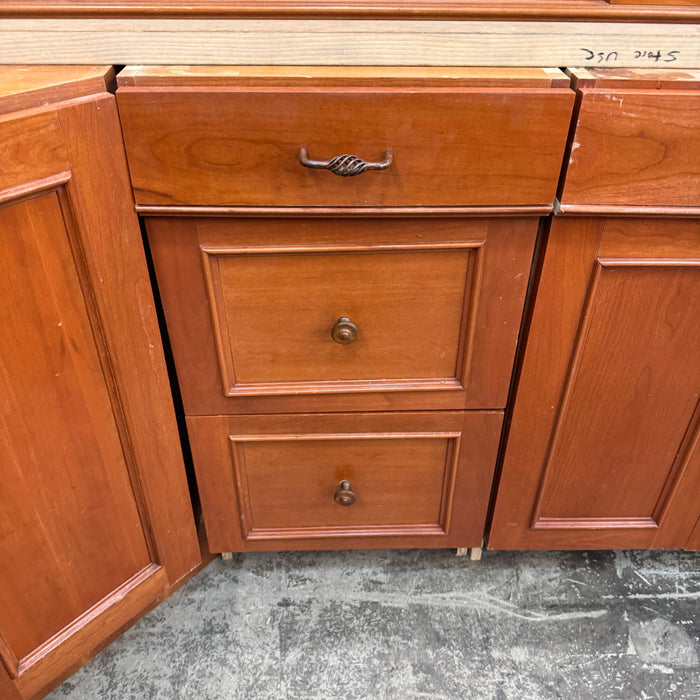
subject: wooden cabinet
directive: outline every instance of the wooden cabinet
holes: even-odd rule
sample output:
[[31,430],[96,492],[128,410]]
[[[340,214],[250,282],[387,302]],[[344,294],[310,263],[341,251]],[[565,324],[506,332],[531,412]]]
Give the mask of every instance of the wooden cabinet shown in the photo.
[[4,264],[0,276],[0,374],[3,378],[0,405],[0,693],[4,697],[33,697],[138,616],[199,563],[200,556],[144,254],[130,190],[114,97],[105,90],[113,79],[112,69],[86,67],[58,69],[4,69],[0,83],[0,238]]
[[[693,75],[667,77],[664,72],[620,75],[578,71],[577,78],[581,98],[559,215],[551,223],[521,368],[489,542],[492,548],[603,548],[684,547],[700,514],[700,235],[699,204],[700,122],[698,118],[698,84]],[[608,210],[625,218],[592,214]]]
[[[480,547],[503,414],[539,219],[552,203],[574,98],[560,71],[454,70],[440,76],[429,70],[126,68],[117,94],[138,209],[144,216],[184,403],[209,544],[215,551],[363,547]],[[353,495],[346,504],[337,499],[340,492]]]

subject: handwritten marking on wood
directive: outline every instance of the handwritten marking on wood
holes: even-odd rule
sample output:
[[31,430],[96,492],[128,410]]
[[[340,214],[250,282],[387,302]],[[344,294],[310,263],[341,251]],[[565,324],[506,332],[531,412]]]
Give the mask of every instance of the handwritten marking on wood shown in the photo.
[[608,52],[602,51],[596,52],[587,48],[580,48],[584,54],[583,61],[584,65],[595,64],[617,65],[627,67],[640,65],[644,66],[655,65],[660,67],[664,65],[683,61],[681,51],[677,50],[666,51],[642,49],[613,50]]
[[500,66],[592,65],[601,54],[617,67],[665,65],[663,57],[676,59],[668,63],[675,68],[700,67],[700,25],[623,23],[559,22],[359,20],[297,20],[255,19],[242,20],[112,19],[7,19],[0,21],[0,63],[82,63],[220,65],[224,64],[263,65],[440,65]]

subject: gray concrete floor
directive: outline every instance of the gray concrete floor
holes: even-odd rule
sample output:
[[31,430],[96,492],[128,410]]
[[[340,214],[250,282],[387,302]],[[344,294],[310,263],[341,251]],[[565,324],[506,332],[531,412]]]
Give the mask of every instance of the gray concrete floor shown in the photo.
[[700,555],[680,552],[486,552],[480,564],[454,556],[454,550],[417,550],[253,554],[237,555],[233,562],[216,561],[51,694],[52,700],[208,699],[392,699],[529,699],[700,698]]

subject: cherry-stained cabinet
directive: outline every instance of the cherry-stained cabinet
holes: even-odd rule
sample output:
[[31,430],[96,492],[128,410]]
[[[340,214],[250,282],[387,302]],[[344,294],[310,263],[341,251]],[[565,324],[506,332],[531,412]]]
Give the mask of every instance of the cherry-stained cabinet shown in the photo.
[[578,110],[558,211],[549,228],[522,360],[515,382],[515,396],[489,540],[491,548],[698,548],[698,536],[690,536],[700,514],[700,152],[699,83],[694,73],[578,71],[572,77],[579,93]]
[[75,665],[149,607],[201,561],[147,267],[129,183],[114,96],[106,91],[113,79],[112,68],[4,69],[0,78],[0,247],[4,258],[0,278],[0,480],[0,695],[4,698],[30,698],[42,693]]
[[136,67],[120,72],[117,96],[138,211],[143,215],[182,395],[209,547],[214,551],[387,547],[480,547],[540,214],[551,211],[574,100],[567,76],[557,69],[507,69],[172,67]]

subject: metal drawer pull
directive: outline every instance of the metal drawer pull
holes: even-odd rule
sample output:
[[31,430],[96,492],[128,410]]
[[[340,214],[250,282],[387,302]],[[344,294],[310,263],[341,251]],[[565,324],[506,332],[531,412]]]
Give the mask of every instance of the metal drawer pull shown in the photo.
[[339,485],[334,497],[336,503],[342,506],[350,506],[356,502],[356,496],[352,489],[349,481],[344,480],[339,483]]
[[336,175],[344,177],[359,175],[367,170],[384,170],[390,167],[393,162],[393,153],[391,149],[386,149],[384,155],[384,160],[380,162],[368,162],[354,155],[346,154],[336,156],[327,161],[320,161],[309,159],[307,149],[303,146],[299,152],[299,159],[301,164],[307,168],[328,170]]
[[358,327],[347,317],[344,316],[339,318],[331,330],[331,338],[337,343],[345,345],[352,343],[358,338]]

